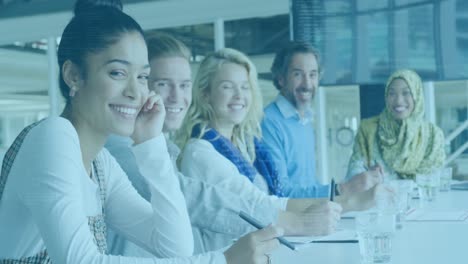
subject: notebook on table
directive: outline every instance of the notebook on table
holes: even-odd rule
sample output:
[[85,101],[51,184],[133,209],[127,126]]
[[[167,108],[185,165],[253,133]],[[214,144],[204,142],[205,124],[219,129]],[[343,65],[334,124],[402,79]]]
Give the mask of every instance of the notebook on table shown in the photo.
[[433,210],[417,209],[413,209],[408,212],[406,216],[406,221],[465,221],[468,217],[468,211],[464,210]]
[[354,230],[342,229],[326,236],[291,236],[285,237],[286,239],[295,245],[297,249],[304,247],[310,246],[314,243],[358,243],[356,232]]
[[460,183],[452,184],[451,187],[452,190],[468,190],[468,182],[462,182],[464,183]]

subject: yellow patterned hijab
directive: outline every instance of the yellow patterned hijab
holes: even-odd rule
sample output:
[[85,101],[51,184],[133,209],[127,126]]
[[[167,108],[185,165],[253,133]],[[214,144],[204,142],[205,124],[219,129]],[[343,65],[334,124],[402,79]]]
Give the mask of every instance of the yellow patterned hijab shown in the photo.
[[[412,95],[414,102],[414,109],[408,118],[398,122],[392,115],[387,106],[378,117],[377,122],[364,122],[368,126],[361,129],[374,131],[370,135],[364,132],[367,136],[366,141],[374,141],[374,134],[383,159],[388,167],[392,168],[398,174],[400,178],[414,178],[417,173],[428,173],[437,168],[442,167],[445,159],[444,142],[444,137],[442,131],[435,125],[424,120],[424,102],[422,82],[419,76],[414,71],[408,70],[398,70],[390,76],[387,82],[385,90],[385,97],[387,97],[389,86],[394,79],[403,79],[407,83]],[[360,146],[370,145],[374,142],[360,142]],[[361,149],[363,154],[369,155],[371,151]],[[371,160],[370,156],[365,158]],[[364,139],[365,138],[357,139],[358,141]]]

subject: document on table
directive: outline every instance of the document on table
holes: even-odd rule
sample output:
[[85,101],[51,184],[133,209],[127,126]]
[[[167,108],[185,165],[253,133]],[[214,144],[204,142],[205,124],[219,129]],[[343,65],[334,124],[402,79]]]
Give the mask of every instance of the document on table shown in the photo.
[[341,215],[341,219],[355,219],[356,217],[360,212],[356,211],[351,211],[344,213]]
[[313,245],[311,244],[316,243],[358,243],[356,232],[354,230],[344,229],[336,232],[332,234],[325,236],[291,236],[283,237],[292,243],[296,245],[296,249],[300,249],[301,247]]
[[454,190],[468,190],[468,182],[464,181],[465,182],[460,182],[453,184],[451,184],[451,189]]
[[447,211],[449,210],[429,210],[419,209],[415,209],[408,212],[406,216],[406,221],[465,221],[468,217],[468,211],[464,210],[458,210],[460,211],[453,210]]

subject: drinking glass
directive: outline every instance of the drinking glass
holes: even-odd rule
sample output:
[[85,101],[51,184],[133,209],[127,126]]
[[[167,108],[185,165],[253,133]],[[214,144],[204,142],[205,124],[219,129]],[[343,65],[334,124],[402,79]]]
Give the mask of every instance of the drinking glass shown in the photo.
[[395,229],[395,214],[384,212],[371,211],[373,212],[363,212],[356,216],[356,229],[359,241],[359,245],[362,264],[379,263],[388,263],[391,261],[392,247],[392,241]]
[[438,170],[432,173],[428,174],[417,174],[416,177],[416,182],[418,186],[419,192],[419,197],[421,204],[423,207],[427,205],[431,202],[435,200],[437,196],[437,192],[439,191],[440,179],[440,171]]
[[450,167],[445,167],[447,168],[443,168],[440,172],[440,185],[439,189],[441,192],[450,191],[452,178],[452,168]]
[[392,180],[389,184],[391,188],[395,191],[395,195],[393,205],[395,212],[395,222],[397,230],[403,228],[403,223],[405,219],[406,212],[410,209],[410,203],[412,196],[412,192],[414,183],[413,180]]

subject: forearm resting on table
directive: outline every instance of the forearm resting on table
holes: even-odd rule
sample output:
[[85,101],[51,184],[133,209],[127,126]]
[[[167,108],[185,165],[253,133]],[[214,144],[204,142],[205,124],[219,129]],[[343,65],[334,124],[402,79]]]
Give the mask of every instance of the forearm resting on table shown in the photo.
[[329,234],[335,230],[336,225],[340,218],[339,213],[331,210],[327,212],[323,211],[322,212],[318,211],[312,212],[297,213],[285,211],[280,211],[278,217],[277,226],[281,227],[286,235],[295,235],[306,236],[325,235]]
[[300,233],[298,220],[298,216],[296,213],[289,211],[284,211],[280,210],[278,214],[277,224],[276,225],[284,229],[284,235],[295,235],[299,233]]
[[299,212],[297,213],[303,212],[308,208],[312,206],[317,205],[317,206],[327,201],[329,199],[323,198],[300,198],[298,199],[289,199],[287,203],[286,211],[295,212]]

